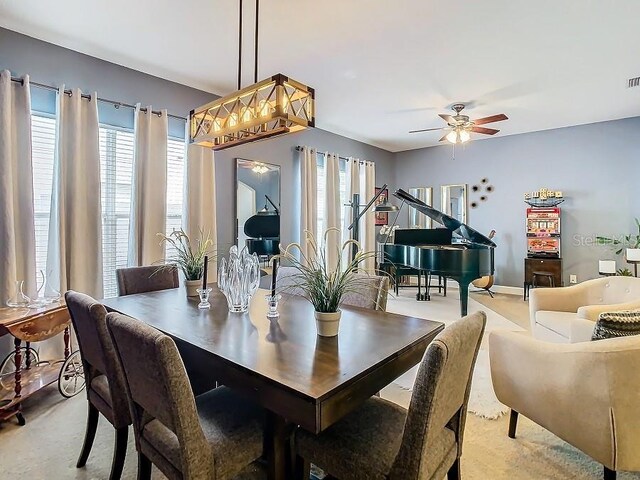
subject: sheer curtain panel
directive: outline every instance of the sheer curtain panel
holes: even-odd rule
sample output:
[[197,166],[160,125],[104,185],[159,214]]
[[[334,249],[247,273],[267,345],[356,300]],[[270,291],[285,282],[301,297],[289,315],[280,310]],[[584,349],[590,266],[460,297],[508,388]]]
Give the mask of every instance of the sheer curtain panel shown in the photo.
[[135,113],[134,130],[135,140],[131,204],[128,263],[132,266],[149,265],[163,261],[165,256],[165,249],[157,235],[159,233],[165,233],[166,221],[167,165],[167,153],[168,119],[166,109],[160,115],[154,114],[150,105],[144,112],[138,103]]
[[14,294],[16,280],[23,280],[26,294],[33,298],[36,294],[34,213],[31,144],[31,107],[29,83],[29,77],[25,76],[21,82],[13,82],[9,71],[0,71],[0,308]]
[[337,266],[341,243],[341,235],[340,230],[334,231],[328,231],[332,228],[340,229],[340,211],[341,207],[340,202],[339,158],[337,154],[325,153],[325,188],[324,215],[323,217],[325,222],[324,226],[326,233],[322,231],[323,237],[322,241],[326,242],[326,252],[327,266],[329,271],[334,271]]
[[65,94],[63,85],[58,93],[56,149],[54,159],[53,185],[49,229],[49,244],[47,254],[47,273],[52,286],[62,293],[71,288],[100,299],[103,294],[101,188],[97,96],[94,92],[89,99],[82,98],[80,89],[74,89],[70,95]]
[[[225,254],[224,249],[218,249],[217,239],[215,169],[214,150],[204,148],[197,145],[188,145],[187,150],[187,156],[183,208],[183,227],[185,232],[193,242],[200,237],[200,229],[212,239],[219,254]],[[209,265],[209,279],[214,282],[217,277],[217,265],[211,261]]]
[[311,248],[308,239],[307,232],[315,236],[317,229],[317,162],[315,149],[304,146],[300,155],[301,200],[301,209],[300,230],[299,234],[302,253],[304,257],[308,258]]

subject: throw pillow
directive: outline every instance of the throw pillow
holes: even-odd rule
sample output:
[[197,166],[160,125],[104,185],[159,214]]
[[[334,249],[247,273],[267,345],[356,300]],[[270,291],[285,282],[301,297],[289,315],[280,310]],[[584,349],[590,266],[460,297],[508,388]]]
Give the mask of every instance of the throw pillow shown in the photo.
[[636,335],[640,335],[640,311],[619,311],[617,312],[604,312],[600,314],[595,326],[594,331],[592,336],[592,340],[597,340]]

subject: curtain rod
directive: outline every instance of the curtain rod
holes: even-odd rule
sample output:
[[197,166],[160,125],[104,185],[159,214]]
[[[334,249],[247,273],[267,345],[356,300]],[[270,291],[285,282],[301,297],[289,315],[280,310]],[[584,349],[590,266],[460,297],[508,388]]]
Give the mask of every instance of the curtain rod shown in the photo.
[[[299,145],[294,148],[298,151],[302,151],[304,147]],[[350,159],[349,157],[339,156],[339,159],[346,160],[344,161],[349,161]],[[316,149],[312,149],[315,150],[316,150],[316,154],[322,155],[324,156],[327,154],[324,152],[320,152]],[[365,161],[361,160],[359,160],[359,164],[363,165],[363,164],[367,163]]]
[[[101,102],[106,103],[113,105],[116,109],[123,107],[134,109],[137,106],[129,104],[115,101],[98,97],[97,100]],[[58,91],[58,88],[48,85],[40,83],[29,81],[30,85],[40,88],[52,91]],[[187,122],[187,118],[171,114],[167,114],[167,116],[176,119],[181,120]],[[11,77],[11,80],[15,82],[19,82],[24,86],[24,79],[15,77]],[[90,99],[92,95],[86,94],[82,94],[80,98]],[[70,96],[72,95],[72,90],[65,90],[64,93]],[[161,115],[161,111],[152,111],[152,114]],[[143,112],[147,112],[147,109],[143,107],[139,109]]]

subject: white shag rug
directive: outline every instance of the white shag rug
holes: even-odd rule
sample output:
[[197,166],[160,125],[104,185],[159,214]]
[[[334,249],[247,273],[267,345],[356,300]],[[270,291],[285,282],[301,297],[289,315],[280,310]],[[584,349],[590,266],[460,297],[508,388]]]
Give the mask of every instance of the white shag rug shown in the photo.
[[[469,313],[481,310],[487,314],[487,324],[474,371],[470,396],[468,410],[478,416],[489,419],[496,419],[508,412],[508,407],[500,403],[495,395],[491,381],[488,345],[488,336],[491,331],[496,330],[525,331],[521,327],[469,297],[468,309]],[[424,318],[443,322],[446,326],[459,319],[459,300],[458,291],[454,289],[449,289],[446,298],[434,292],[431,296],[431,301],[418,303],[415,299],[415,289],[405,289],[400,291],[400,295],[389,297],[387,311],[420,318]],[[412,391],[417,373],[418,367],[416,366],[395,380],[392,385],[404,390]]]

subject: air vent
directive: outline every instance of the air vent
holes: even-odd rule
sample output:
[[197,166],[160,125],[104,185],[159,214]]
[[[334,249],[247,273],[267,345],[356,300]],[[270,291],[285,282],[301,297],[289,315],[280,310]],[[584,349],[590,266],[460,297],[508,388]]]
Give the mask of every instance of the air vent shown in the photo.
[[628,88],[636,87],[640,86],[640,77],[636,77],[634,78],[630,78],[628,81]]

